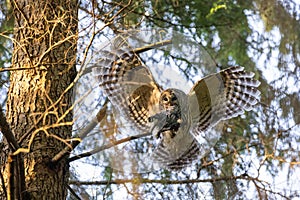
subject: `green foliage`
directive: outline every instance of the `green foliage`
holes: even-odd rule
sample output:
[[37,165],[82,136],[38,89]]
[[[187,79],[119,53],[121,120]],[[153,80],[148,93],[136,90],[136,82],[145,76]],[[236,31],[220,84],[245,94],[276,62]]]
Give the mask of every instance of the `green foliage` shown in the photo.
[[3,66],[4,63],[10,60],[12,51],[12,46],[11,39],[10,39],[13,29],[13,22],[14,22],[12,14],[12,9],[8,1],[5,1],[0,3],[0,9],[1,7],[0,14],[0,63],[1,61],[0,66]]
[[[14,21],[12,15],[12,9],[10,5],[9,1],[2,1],[4,2],[0,2],[0,50],[0,69],[1,71],[5,67],[9,67],[10,63],[11,63],[12,51],[12,42],[10,38],[12,35],[13,27],[13,23]],[[2,72],[0,71],[0,97],[6,97],[3,95],[1,95],[2,91],[4,94],[6,90],[7,89],[2,87],[9,82],[9,72]],[[0,98],[0,106],[3,106],[6,100],[6,98]]]

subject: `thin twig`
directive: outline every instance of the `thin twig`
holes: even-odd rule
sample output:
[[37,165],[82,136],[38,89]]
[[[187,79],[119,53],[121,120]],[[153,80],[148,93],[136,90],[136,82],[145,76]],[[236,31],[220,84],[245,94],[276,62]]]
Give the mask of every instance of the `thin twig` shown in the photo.
[[67,184],[66,186],[68,190],[69,190],[73,197],[74,196],[77,200],[81,200],[81,199],[71,187]]
[[14,166],[15,162],[14,162],[12,157],[10,154],[8,157],[8,185],[7,198],[8,200],[12,200],[15,199],[15,192],[14,192],[15,190],[14,185],[15,187],[14,182]]
[[[174,184],[183,184],[198,183],[211,182],[209,183],[220,181],[239,180],[237,179],[246,180],[253,181],[253,180],[266,183],[266,182],[259,179],[255,177],[251,177],[247,175],[243,174],[242,175],[236,176],[228,176],[215,178],[205,179],[196,179],[176,180],[156,179],[139,179],[138,182],[141,183],[150,183],[167,184],[165,185]],[[138,181],[135,179],[115,179],[115,180],[95,181],[70,181],[69,184],[78,185],[98,185],[117,184],[131,183],[135,183]]]
[[105,150],[117,145],[133,140],[148,136],[152,135],[150,134],[152,133],[143,133],[145,134],[134,135],[136,136],[131,136],[115,141],[101,146],[91,151],[80,154],[70,158],[69,159],[68,161],[71,162],[77,160],[81,158],[90,156],[101,151]]
[[65,156],[69,154],[81,141],[81,140],[85,138],[90,131],[100,122],[101,122],[104,117],[106,113],[107,106],[108,100],[106,100],[103,107],[100,110],[97,114],[85,128],[76,136],[75,136],[73,140],[71,138],[71,144],[67,146],[61,151],[52,158],[51,162],[54,163],[58,162],[60,160]]
[[[166,46],[167,45],[172,44],[172,40],[163,40],[165,41],[158,42],[148,45],[138,48],[136,48],[130,51],[130,53],[137,54],[138,54],[148,51],[152,49],[158,48],[162,46]],[[89,67],[84,69],[82,74],[88,74],[92,72],[92,68],[94,67]]]
[[172,44],[172,40],[167,40],[159,42],[158,42],[148,45],[145,46],[140,48],[134,48],[136,49],[132,50],[132,53],[136,53],[137,54],[145,52],[149,50],[163,46],[165,46],[171,44]]

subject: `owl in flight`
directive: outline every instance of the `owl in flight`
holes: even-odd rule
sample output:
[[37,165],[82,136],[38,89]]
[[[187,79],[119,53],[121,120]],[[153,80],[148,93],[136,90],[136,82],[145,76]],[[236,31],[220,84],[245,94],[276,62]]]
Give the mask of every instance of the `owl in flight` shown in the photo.
[[94,67],[94,72],[104,93],[109,99],[116,112],[122,116],[133,130],[139,133],[151,133],[153,139],[157,141],[157,144],[150,156],[153,161],[164,167],[174,170],[182,169],[201,157],[206,153],[209,146],[211,130],[219,121],[229,119],[244,113],[245,110],[248,111],[257,103],[260,93],[257,88],[261,83],[253,78],[254,73],[244,71],[244,68],[239,66],[231,67],[214,74],[212,74],[198,81],[190,90],[188,94],[178,89],[172,88],[164,90],[157,84],[149,69],[141,60],[134,50],[127,47],[115,50],[107,51],[102,51],[102,58]]

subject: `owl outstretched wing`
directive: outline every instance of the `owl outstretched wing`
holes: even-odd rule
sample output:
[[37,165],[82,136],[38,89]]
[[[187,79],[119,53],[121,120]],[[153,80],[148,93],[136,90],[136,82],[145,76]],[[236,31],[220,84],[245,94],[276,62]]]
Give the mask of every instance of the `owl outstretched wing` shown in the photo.
[[235,67],[231,67],[206,77],[197,82],[189,92],[189,101],[192,118],[192,122],[191,133],[199,142],[203,141],[203,134],[211,128],[215,126],[219,121],[229,119],[237,116],[247,111],[251,110],[258,101],[260,93],[257,87],[261,84],[259,81],[254,79],[254,73],[244,71],[244,67],[236,66]]
[[102,59],[94,66],[93,71],[97,78],[104,94],[108,97],[115,109],[121,116],[125,118],[127,125],[141,133],[142,132],[149,131],[149,127],[148,118],[157,112],[161,88],[156,83],[150,71],[133,51],[127,48],[109,51],[102,51]]
[[120,135],[123,140],[123,135],[135,136],[139,136],[137,140],[127,142],[124,146],[115,146],[110,150],[109,161],[112,167],[118,170],[136,172],[147,171],[159,168],[159,164],[153,162],[150,155],[154,142],[148,137],[140,138],[141,135],[150,135],[152,126],[149,122],[149,118],[159,112],[159,100],[161,93],[161,89],[154,79],[148,67],[144,64],[136,53],[130,47],[126,47],[108,51],[102,51],[101,59],[93,67],[93,72],[105,96],[107,96],[113,106],[115,118],[118,122],[120,134],[116,134],[116,136]]

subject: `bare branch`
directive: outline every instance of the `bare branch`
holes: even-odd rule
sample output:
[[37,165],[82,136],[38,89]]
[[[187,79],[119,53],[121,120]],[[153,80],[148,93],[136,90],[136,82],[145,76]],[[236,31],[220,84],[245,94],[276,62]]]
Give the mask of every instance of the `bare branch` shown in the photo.
[[8,177],[8,189],[7,194],[8,200],[13,199],[15,199],[14,194],[15,196],[14,190],[15,190],[14,186],[15,188],[14,181],[14,167],[15,169],[14,165],[15,163],[10,155],[8,157],[8,172],[9,170]]
[[[172,44],[172,40],[166,40],[164,41],[158,42],[151,44],[138,48],[136,48],[131,51],[130,52],[134,54],[139,54],[147,51],[153,49],[157,48],[171,44]],[[90,68],[85,68],[83,73],[81,74],[87,74],[92,72],[92,68],[94,67],[88,67]]]
[[80,143],[82,139],[84,139],[91,130],[103,119],[106,113],[107,105],[108,100],[106,100],[103,107],[100,110],[97,114],[97,116],[93,118],[89,124],[76,136],[75,135],[74,140],[71,140],[71,144],[67,146],[61,151],[52,158],[51,162],[55,163],[62,159],[63,157],[67,155]]
[[134,49],[132,52],[132,53],[136,53],[137,54],[145,52],[149,50],[163,46],[165,46],[171,44],[172,44],[172,40],[164,40],[166,41],[157,42],[143,47]]
[[[19,155],[15,156],[13,155],[9,155],[8,158],[9,168],[8,166],[9,174],[8,191],[4,190],[5,192],[5,196],[9,199],[15,199],[14,195],[15,195],[14,191],[17,191],[18,199],[25,199],[22,197],[26,196],[25,187],[25,176],[24,171],[23,160],[21,156]],[[2,110],[2,107],[0,107],[0,129],[7,141],[9,145],[9,146],[13,152],[19,149],[19,145],[16,140],[13,133],[11,131],[8,123],[7,122]],[[5,182],[4,181],[2,174],[1,175],[1,182]],[[5,184],[2,183],[2,187],[5,187]]]
[[75,198],[75,199],[80,200],[81,199],[72,188],[68,185],[66,185],[67,188],[70,192]]
[[67,161],[71,162],[77,160],[81,158],[90,156],[101,151],[105,150],[117,145],[133,140],[148,136],[152,135],[150,134],[152,133],[143,133],[145,134],[134,135],[136,136],[131,136],[115,141],[112,142],[101,146],[91,151],[77,155],[73,157],[69,158],[69,160]]
[[[257,178],[248,176],[249,175],[241,174],[243,175],[235,176],[228,176],[216,178],[206,179],[194,179],[180,180],[176,180],[156,179],[139,179],[138,182],[141,183],[149,183],[168,184],[184,184],[197,183],[201,183],[210,182],[211,183],[219,181],[223,181],[236,180],[240,179],[243,180],[256,181],[265,183],[265,182]],[[71,181],[68,183],[75,185],[98,185],[117,184],[131,183],[135,183],[138,181],[135,179],[115,179],[115,180],[95,181]]]
[[0,173],[1,184],[2,188],[3,191],[6,199],[8,199],[6,187],[5,189],[5,183],[4,178],[2,173]]
[[14,135],[11,130],[8,123],[7,123],[6,119],[2,110],[2,107],[0,107],[0,129],[7,141],[12,151],[14,151],[18,149],[19,148],[19,144],[17,142],[16,137],[15,139]]

